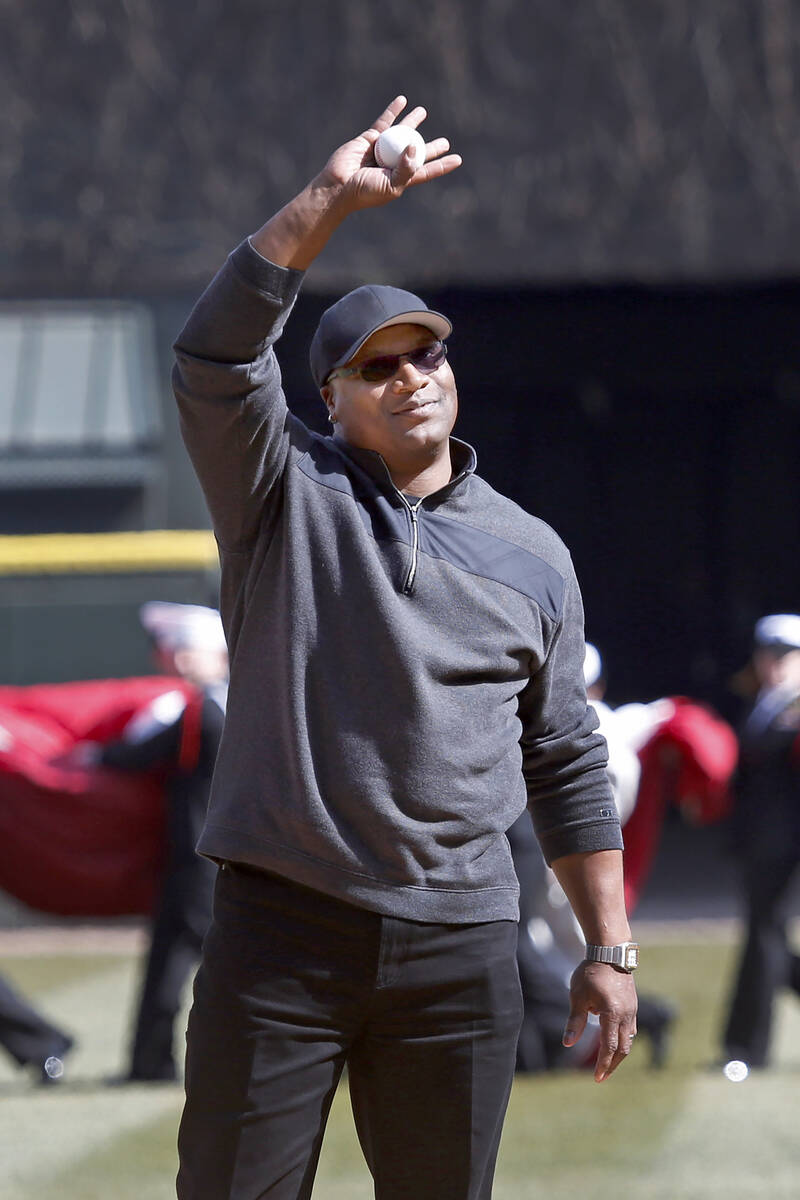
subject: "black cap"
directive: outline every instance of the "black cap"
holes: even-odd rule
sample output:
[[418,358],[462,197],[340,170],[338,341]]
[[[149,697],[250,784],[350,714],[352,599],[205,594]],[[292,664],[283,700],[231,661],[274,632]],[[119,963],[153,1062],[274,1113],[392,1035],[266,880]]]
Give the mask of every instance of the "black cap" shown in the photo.
[[310,352],[311,371],[317,386],[321,388],[332,370],[349,361],[368,338],[379,329],[394,325],[410,323],[426,327],[440,339],[445,339],[452,331],[451,322],[442,314],[430,309],[419,297],[407,291],[386,285],[364,285],[348,293],[324,312],[311,343]]

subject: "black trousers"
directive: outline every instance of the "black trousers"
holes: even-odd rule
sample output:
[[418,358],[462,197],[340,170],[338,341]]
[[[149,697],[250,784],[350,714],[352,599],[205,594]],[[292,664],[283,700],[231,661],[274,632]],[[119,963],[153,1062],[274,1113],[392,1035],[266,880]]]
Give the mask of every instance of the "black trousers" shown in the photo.
[[72,1037],[54,1026],[42,1016],[4,979],[0,976],[0,1043],[19,1065],[34,1064],[41,1067],[50,1055],[62,1055],[72,1044]]
[[788,986],[800,994],[800,957],[792,953],[788,942],[787,929],[792,882],[800,863],[796,855],[765,861],[749,862],[745,870],[745,890],[747,906],[747,931],[740,958],[723,1039],[726,1055],[744,1060],[751,1066],[762,1067],[768,1064],[775,996],[780,988]]
[[517,926],[512,920],[471,925],[425,924],[381,916],[263,873],[226,864],[218,875],[213,920],[196,980],[188,1033],[186,1103],[179,1133],[180,1166],[177,1193],[180,1200],[303,1200],[310,1198],[328,1112],[345,1063],[359,1139],[380,1200],[489,1200],[501,1130],[512,1082],[521,1015],[521,996],[515,957]]

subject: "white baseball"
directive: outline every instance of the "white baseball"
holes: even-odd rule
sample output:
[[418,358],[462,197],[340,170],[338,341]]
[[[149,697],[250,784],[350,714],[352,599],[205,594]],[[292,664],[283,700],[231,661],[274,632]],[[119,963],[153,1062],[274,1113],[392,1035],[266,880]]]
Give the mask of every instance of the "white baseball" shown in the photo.
[[374,146],[374,156],[379,166],[392,169],[396,166],[405,150],[410,144],[416,148],[416,156],[414,162],[417,167],[421,166],[425,160],[425,142],[417,130],[407,125],[400,125],[391,126],[382,132]]

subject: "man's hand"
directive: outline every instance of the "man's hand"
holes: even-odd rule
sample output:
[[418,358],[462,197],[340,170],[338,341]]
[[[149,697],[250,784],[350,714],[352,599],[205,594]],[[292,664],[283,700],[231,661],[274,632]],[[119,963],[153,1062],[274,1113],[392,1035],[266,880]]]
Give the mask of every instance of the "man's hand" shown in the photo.
[[[349,215],[359,210],[382,205],[401,196],[407,188],[431,181],[455,170],[461,163],[460,155],[448,154],[449,142],[444,138],[438,138],[426,144],[426,162],[418,166],[407,149],[393,170],[378,166],[372,150],[381,132],[395,123],[406,105],[406,98],[398,95],[369,128],[334,151],[320,173],[292,200],[251,237],[251,243],[258,252],[278,265],[305,270],[324,247],[340,223]],[[426,109],[417,107],[408,112],[399,123],[417,128],[426,117]]]
[[594,962],[582,962],[573,973],[570,986],[571,1009],[563,1037],[563,1044],[568,1047],[574,1045],[584,1031],[589,1013],[599,1016],[601,1039],[593,1077],[598,1082],[603,1082],[629,1053],[636,1033],[637,998],[632,976],[606,964]]
[[450,141],[440,137],[426,144],[425,164],[418,164],[407,149],[394,169],[379,167],[375,160],[374,146],[383,131],[396,123],[417,129],[428,115],[423,107],[414,107],[401,120],[397,119],[407,103],[405,96],[397,96],[368,129],[336,150],[314,182],[317,186],[338,191],[341,205],[349,211],[382,205],[402,195],[406,188],[428,182],[451,172],[461,164],[460,156],[448,153]]

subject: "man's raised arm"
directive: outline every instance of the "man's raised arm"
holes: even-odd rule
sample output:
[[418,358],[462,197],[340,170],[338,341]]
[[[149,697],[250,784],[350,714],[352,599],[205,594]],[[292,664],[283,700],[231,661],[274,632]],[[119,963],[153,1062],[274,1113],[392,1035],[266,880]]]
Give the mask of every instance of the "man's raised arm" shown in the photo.
[[[302,283],[302,274],[346,216],[361,209],[378,206],[400,197],[407,188],[441,177],[461,165],[459,156],[446,154],[450,144],[443,137],[426,144],[426,163],[417,165],[407,151],[392,171],[377,165],[372,149],[381,132],[394,123],[407,104],[401,95],[384,110],[369,129],[336,149],[320,173],[292,200],[235,251],[200,298],[176,342],[176,365],[172,382],[181,413],[183,435],[207,500],[220,546],[237,553],[248,546],[260,526],[264,504],[283,469],[288,448],[287,415],[278,364],[270,349],[279,336]],[[425,118],[425,110],[417,106],[399,122],[415,129]]]

